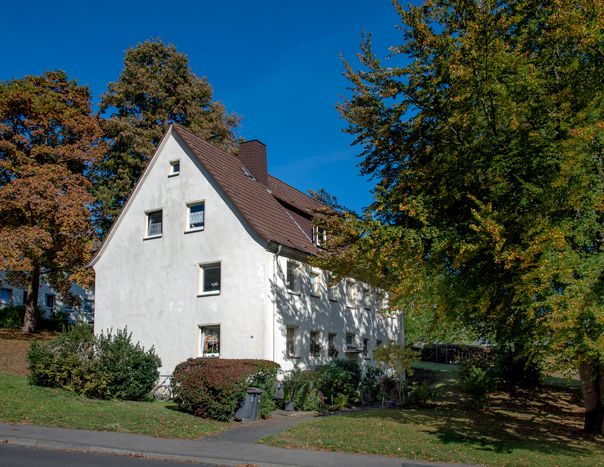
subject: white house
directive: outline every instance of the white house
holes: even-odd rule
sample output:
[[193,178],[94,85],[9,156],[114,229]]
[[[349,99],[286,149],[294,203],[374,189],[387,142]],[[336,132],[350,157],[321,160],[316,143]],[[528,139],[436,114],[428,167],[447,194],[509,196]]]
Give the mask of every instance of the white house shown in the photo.
[[306,262],[309,256],[317,253],[321,235],[313,235],[312,214],[320,203],[267,173],[266,147],[257,140],[242,143],[238,157],[226,153],[178,126],[172,126],[167,132],[125,207],[92,263],[96,273],[95,332],[126,327],[146,347],[154,346],[162,361],[162,373],[167,374],[179,363],[190,357],[252,358],[274,360],[284,369],[311,367],[334,358],[353,358],[370,365],[376,345],[402,339],[399,319],[383,317],[377,313],[380,299],[374,290],[351,279],[329,286],[326,272],[309,267]]
[[[54,312],[61,311],[67,313],[69,321],[73,323],[80,322],[85,322],[92,323],[94,320],[94,296],[91,290],[87,290],[76,284],[72,283],[70,290],[71,294],[80,298],[80,304],[72,306],[63,302],[60,295],[44,280],[44,276],[42,276],[40,282],[38,293],[38,306],[45,317],[50,317]],[[21,285],[10,283],[7,279],[5,271],[0,271],[0,307],[11,306],[24,306],[26,297],[26,291]]]

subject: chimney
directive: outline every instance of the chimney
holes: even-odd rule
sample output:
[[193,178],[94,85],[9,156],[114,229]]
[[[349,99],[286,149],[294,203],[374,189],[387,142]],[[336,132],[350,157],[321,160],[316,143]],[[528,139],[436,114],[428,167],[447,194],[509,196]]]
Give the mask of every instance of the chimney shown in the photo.
[[268,187],[267,157],[266,156],[266,146],[258,140],[252,140],[240,143],[238,156],[257,181]]

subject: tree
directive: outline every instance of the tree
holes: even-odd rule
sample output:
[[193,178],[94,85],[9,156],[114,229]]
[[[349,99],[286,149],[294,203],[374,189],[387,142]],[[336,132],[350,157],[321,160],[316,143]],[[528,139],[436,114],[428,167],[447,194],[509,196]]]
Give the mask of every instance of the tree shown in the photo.
[[394,2],[401,19],[402,43],[394,46],[386,64],[373,52],[369,36],[361,43],[360,71],[345,63],[353,95],[339,107],[361,149],[361,172],[377,179],[374,204],[360,217],[345,212],[324,216],[320,223],[332,233],[321,265],[332,270],[355,274],[389,289],[391,306],[409,310],[429,310],[444,319],[458,315],[483,336],[511,349],[518,358],[555,360],[564,370],[580,370],[586,407],[585,430],[601,434],[604,415],[604,320],[603,195],[604,89],[602,82],[604,55],[601,21],[604,14],[603,2],[560,0],[427,0],[420,6],[404,8]]
[[175,123],[188,127],[190,131],[231,153],[236,152],[237,147],[233,129],[237,126],[239,119],[236,115],[227,114],[222,104],[213,100],[213,90],[206,78],[199,78],[190,69],[187,57],[171,45],[166,45],[159,40],[150,40],[126,51],[123,70],[118,81],[109,84],[108,91],[101,97],[100,110],[106,118],[101,122],[106,137],[110,143],[110,149],[98,166],[95,183],[97,200],[96,221],[103,236],[121,211],[133,188],[169,125]]
[[101,141],[102,132],[97,120],[91,113],[90,94],[87,88],[68,78],[64,72],[56,71],[0,83],[0,269],[7,270],[9,281],[25,285],[27,292],[23,332],[36,331],[36,309],[41,275],[68,301],[72,298],[69,293],[70,281],[83,274],[83,268],[89,261],[94,237],[89,206],[93,200],[87,175],[103,149]]

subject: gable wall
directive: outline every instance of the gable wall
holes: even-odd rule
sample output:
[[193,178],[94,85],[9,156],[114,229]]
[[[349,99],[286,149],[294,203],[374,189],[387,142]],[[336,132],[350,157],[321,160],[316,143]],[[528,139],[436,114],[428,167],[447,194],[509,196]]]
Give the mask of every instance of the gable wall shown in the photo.
[[[266,312],[271,309],[266,288],[267,267],[265,245],[247,229],[230,202],[210,180],[196,157],[185,151],[175,136],[170,135],[147,174],[96,264],[96,298],[95,331],[127,326],[135,341],[140,341],[147,348],[153,345],[162,359],[162,373],[170,373],[175,365],[189,357],[198,357],[200,340],[199,325],[221,324],[221,358],[265,358],[268,351],[266,339]],[[221,294],[212,296],[198,296],[199,263],[221,261]],[[186,202],[205,201],[205,230],[185,233],[187,217]],[[145,240],[145,211],[163,208],[163,236],[159,238]],[[180,159],[180,174],[169,178],[169,161]]]

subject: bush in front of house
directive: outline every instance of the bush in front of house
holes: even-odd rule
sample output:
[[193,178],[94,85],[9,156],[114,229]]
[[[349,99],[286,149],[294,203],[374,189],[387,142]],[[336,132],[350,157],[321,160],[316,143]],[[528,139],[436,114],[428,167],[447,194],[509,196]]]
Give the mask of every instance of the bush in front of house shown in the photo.
[[380,368],[368,366],[366,369],[360,384],[359,388],[363,402],[373,402],[378,400],[382,391],[381,390],[381,380],[384,375]]
[[182,410],[201,417],[224,421],[233,419],[238,408],[245,398],[248,387],[256,387],[264,391],[261,395],[259,413],[261,417],[266,418],[274,408],[274,393],[279,365],[273,362],[265,360],[195,358],[181,363],[175,368],[171,382],[175,401]]
[[284,387],[284,405],[293,402],[295,410],[307,411],[320,410],[323,408],[323,394],[317,389],[317,381],[318,375],[316,371],[306,370],[301,370],[296,368],[291,371],[285,376],[283,381]]
[[475,353],[462,360],[459,365],[459,380],[465,393],[468,394],[475,404],[480,407],[485,407],[489,393],[495,389],[496,385],[495,372],[496,374],[495,357],[490,353]]
[[358,391],[362,376],[361,366],[354,360],[338,360],[319,366],[315,370],[317,374],[317,386],[323,395],[327,404],[339,407],[343,407],[360,402],[359,389]]
[[14,306],[5,306],[0,308],[0,328],[18,329],[22,326],[25,307],[23,306]]
[[44,342],[33,342],[27,355],[30,372],[29,381],[34,385],[67,389],[90,397],[103,399],[142,400],[147,398],[159,375],[160,360],[152,348],[146,351],[137,343],[132,343],[131,336],[126,329],[118,331],[114,334],[110,331],[95,338],[88,324],[75,325],[70,331],[60,334],[57,338]]

